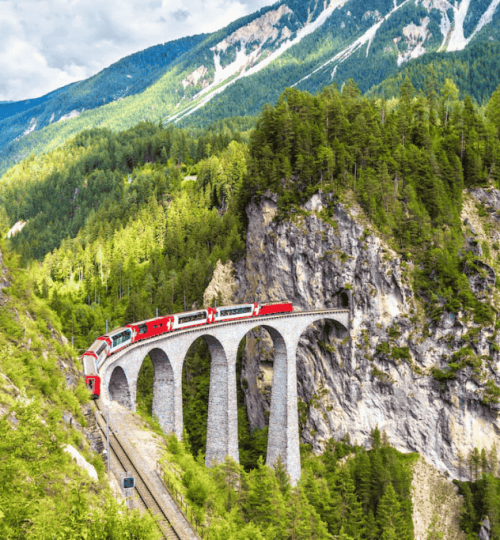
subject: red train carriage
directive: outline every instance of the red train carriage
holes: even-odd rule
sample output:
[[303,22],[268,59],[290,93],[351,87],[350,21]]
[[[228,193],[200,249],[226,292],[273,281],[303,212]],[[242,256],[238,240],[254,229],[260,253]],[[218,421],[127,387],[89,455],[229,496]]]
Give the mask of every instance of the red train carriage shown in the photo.
[[85,380],[87,387],[91,393],[93,399],[97,399],[100,395],[100,389],[101,381],[96,369],[94,357],[86,353],[83,358],[85,376]]
[[272,303],[260,304],[260,308],[258,312],[258,316],[262,316],[267,315],[285,313],[289,313],[293,312],[293,306],[291,302],[278,302],[276,303]]
[[86,383],[94,399],[100,397],[100,390],[101,380],[98,374],[98,368],[106,357],[115,353],[133,343],[160,335],[166,332],[208,324],[231,321],[246,318],[293,312],[293,306],[291,302],[279,302],[262,304],[255,303],[204,309],[179,314],[162,316],[136,323],[131,323],[98,338],[84,354],[83,359]]
[[133,334],[133,343],[156,336],[166,332],[169,332],[173,330],[174,316],[164,316],[126,325],[126,327],[131,329]]

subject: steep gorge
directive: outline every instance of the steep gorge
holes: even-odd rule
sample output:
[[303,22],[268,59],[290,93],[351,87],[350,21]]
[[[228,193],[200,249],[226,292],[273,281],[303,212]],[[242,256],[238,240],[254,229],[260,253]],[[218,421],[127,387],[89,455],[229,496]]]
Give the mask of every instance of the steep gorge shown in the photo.
[[[276,301],[287,298],[297,310],[348,305],[352,311],[351,326],[348,331],[325,324],[310,328],[301,340],[297,356],[299,414],[302,442],[308,442],[320,453],[329,437],[339,440],[348,435],[351,441],[369,447],[370,433],[377,426],[386,433],[392,446],[403,452],[417,451],[440,471],[451,478],[468,478],[464,459],[474,447],[489,449],[500,444],[499,406],[488,401],[488,377],[500,384],[500,357],[495,347],[498,341],[494,327],[476,324],[461,315],[444,312],[437,322],[426,319],[422,298],[416,297],[411,280],[411,261],[404,261],[374,232],[362,210],[347,195],[342,202],[322,192],[312,197],[290,221],[276,220],[276,197],[269,193],[258,204],[252,203],[247,210],[248,222],[246,260],[237,267],[238,300]],[[272,378],[272,348],[264,330],[248,338],[242,374],[246,403],[251,427],[264,427],[269,410]],[[485,359],[480,369],[467,366],[444,383],[433,377],[433,368],[446,368],[449,357],[462,350],[469,341],[474,354]],[[498,196],[497,190],[490,190],[490,199]],[[491,241],[497,233],[490,231]]]

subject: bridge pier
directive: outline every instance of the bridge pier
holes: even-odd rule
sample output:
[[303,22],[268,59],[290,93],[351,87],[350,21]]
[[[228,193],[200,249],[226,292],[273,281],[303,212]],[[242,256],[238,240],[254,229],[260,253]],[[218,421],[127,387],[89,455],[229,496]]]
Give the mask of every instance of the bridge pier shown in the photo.
[[224,348],[220,342],[211,336],[204,336],[208,344],[211,356],[210,381],[206,453],[205,462],[207,466],[222,462],[227,455],[239,463],[237,409],[236,376],[236,360],[237,348],[232,347],[228,344]]
[[152,416],[156,416],[162,429],[166,433],[176,432],[176,421],[175,392],[174,373],[170,362],[166,354],[163,350],[157,348],[150,351],[149,355],[153,363],[154,368]]
[[297,341],[285,340],[275,329],[266,327],[274,342],[274,359],[268,444],[266,465],[273,467],[279,456],[290,477],[292,485],[296,484],[301,477],[300,450],[298,424],[296,362]]

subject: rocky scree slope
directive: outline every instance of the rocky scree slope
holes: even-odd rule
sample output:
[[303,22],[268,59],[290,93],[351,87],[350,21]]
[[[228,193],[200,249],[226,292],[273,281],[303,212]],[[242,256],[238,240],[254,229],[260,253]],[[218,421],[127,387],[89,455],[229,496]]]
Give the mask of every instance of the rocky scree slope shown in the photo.
[[[351,441],[370,447],[370,432],[377,426],[387,433],[390,442],[397,450],[418,452],[444,474],[464,479],[466,468],[459,455],[467,456],[474,447],[489,449],[500,444],[499,406],[489,402],[488,380],[500,383],[500,356],[497,351],[499,340],[494,327],[479,326],[460,314],[444,313],[438,322],[426,320],[421,298],[416,298],[411,281],[411,263],[402,261],[394,251],[373,233],[363,211],[347,197],[342,203],[322,193],[313,196],[291,221],[274,220],[277,210],[276,197],[271,194],[247,208],[248,222],[246,260],[237,265],[238,300],[274,301],[284,299],[292,300],[296,310],[349,306],[351,313],[351,325],[348,331],[327,322],[312,326],[301,338],[297,355],[299,418],[302,442],[310,443],[316,452],[321,452],[325,441],[332,437],[338,440],[348,435]],[[272,343],[266,331],[262,330],[247,337],[242,373],[242,382],[251,427],[264,427],[269,413],[272,379]],[[432,376],[433,368],[447,369],[449,357],[462,350],[468,342],[480,366],[461,368],[453,378],[441,383]],[[477,290],[487,302],[491,295],[487,284]]]

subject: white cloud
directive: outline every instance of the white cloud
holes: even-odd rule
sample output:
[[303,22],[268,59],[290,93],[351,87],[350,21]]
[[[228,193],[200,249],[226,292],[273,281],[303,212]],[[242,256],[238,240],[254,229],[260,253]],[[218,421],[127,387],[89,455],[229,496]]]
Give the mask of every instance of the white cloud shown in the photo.
[[151,46],[194,34],[212,32],[225,26],[236,19],[275,2],[271,0],[110,0],[103,2],[92,0],[0,0],[0,101],[28,99],[43,95],[64,85],[89,77],[123,57]]

